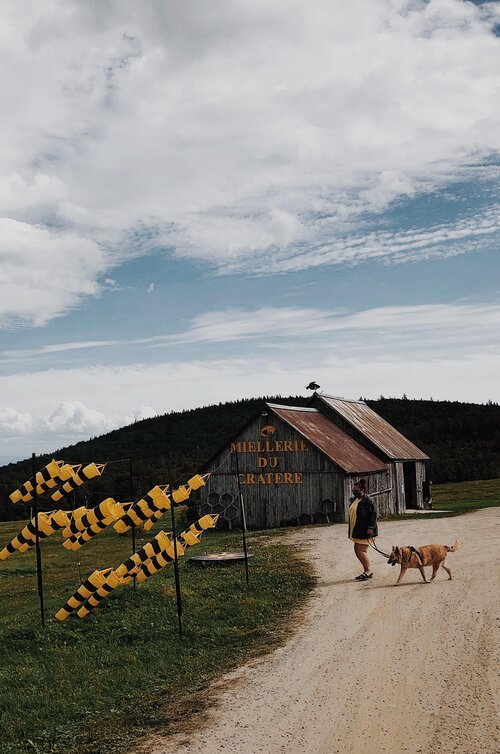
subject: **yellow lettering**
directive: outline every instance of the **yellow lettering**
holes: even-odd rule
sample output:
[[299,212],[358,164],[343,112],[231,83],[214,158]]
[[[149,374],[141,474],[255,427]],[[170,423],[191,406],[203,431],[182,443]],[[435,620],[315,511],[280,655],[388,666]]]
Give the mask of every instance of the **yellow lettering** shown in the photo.
[[278,458],[279,457],[275,456],[269,459],[269,466],[272,468],[276,468],[278,464]]
[[242,444],[240,442],[236,443],[235,442],[231,442],[231,452],[241,452],[242,450],[241,446]]
[[258,476],[257,482],[260,484],[265,484],[266,482],[263,474],[261,472]]
[[266,484],[270,484],[272,483],[272,479],[273,475],[272,473],[267,473],[265,474],[266,480]]
[[260,468],[264,468],[266,467],[268,463],[268,459],[267,458],[263,456],[259,456],[257,459],[257,467]]
[[278,472],[274,474],[274,478],[275,484],[281,484],[283,481],[283,474]]
[[246,483],[249,484],[255,484],[255,475],[251,473],[247,473],[246,477],[247,479]]
[[307,450],[307,444],[303,441],[301,441],[300,446],[300,450],[304,451]]
[[252,441],[247,442],[248,452],[255,452],[256,448],[256,443]]
[[276,440],[275,445],[275,450],[278,451],[278,452],[283,450],[283,441]]
[[284,451],[292,451],[292,442],[290,441],[285,440],[284,443]]
[[302,482],[302,473],[300,472],[296,472],[294,475],[295,478],[294,481],[295,484],[301,484]]
[[285,484],[289,484],[293,483],[292,478],[293,477],[292,473],[285,472],[283,476],[284,476],[284,482]]

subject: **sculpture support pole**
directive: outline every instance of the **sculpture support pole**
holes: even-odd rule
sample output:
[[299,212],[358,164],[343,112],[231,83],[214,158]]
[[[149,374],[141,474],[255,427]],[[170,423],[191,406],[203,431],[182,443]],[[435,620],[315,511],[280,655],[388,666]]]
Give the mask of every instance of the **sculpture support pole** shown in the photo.
[[34,484],[33,495],[33,507],[35,523],[35,542],[36,556],[37,578],[37,587],[40,605],[41,623],[42,628],[45,628],[43,589],[43,583],[42,566],[41,553],[39,539],[38,514],[38,500],[36,474],[35,453],[32,453],[32,464]]
[[241,487],[238,459],[238,455],[235,450],[235,461],[239,500],[240,504],[240,509],[242,524],[242,532],[243,548],[245,559],[245,568],[246,582],[248,587],[249,581],[249,569],[246,536],[246,520],[245,509]]
[[182,637],[182,599],[179,574],[178,561],[177,545],[176,530],[174,508],[173,491],[171,474],[169,466],[168,473],[168,477],[170,497],[170,504],[172,528],[172,532],[174,553],[174,572],[176,592],[176,599],[178,619],[179,636]]
[[[129,459],[129,474],[130,496],[131,501],[133,504],[134,498],[133,480],[132,471],[132,459]],[[135,523],[132,523],[132,554],[136,553],[136,528]],[[133,581],[133,588],[136,589],[136,578],[134,574]]]

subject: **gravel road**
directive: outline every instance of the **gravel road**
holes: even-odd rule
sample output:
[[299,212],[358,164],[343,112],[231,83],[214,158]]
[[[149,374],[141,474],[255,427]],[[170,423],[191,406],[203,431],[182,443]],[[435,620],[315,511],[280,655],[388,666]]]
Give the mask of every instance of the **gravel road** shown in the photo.
[[441,568],[433,584],[424,584],[417,569],[409,570],[401,586],[394,586],[400,567],[390,568],[382,557],[373,553],[374,579],[361,584],[352,579],[360,571],[342,525],[298,530],[288,536],[310,554],[320,581],[305,609],[305,616],[290,633],[287,643],[267,656],[251,662],[213,684],[209,696],[215,700],[207,723],[188,736],[155,737],[144,750],[151,754],[342,754],[391,753],[426,754],[495,754],[499,753],[500,663],[500,591],[500,508],[452,518],[381,522],[379,546],[388,550],[392,544],[417,546],[432,543],[452,544],[457,536],[464,543],[460,551],[448,555],[447,563],[453,574],[452,582]]

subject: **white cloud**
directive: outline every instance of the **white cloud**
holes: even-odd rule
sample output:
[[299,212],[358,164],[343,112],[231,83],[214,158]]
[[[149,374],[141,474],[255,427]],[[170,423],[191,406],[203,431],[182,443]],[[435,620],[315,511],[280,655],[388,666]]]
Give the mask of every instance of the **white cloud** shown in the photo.
[[387,263],[399,263],[423,261],[433,258],[452,256],[492,248],[497,244],[500,233],[500,204],[451,223],[435,225],[397,232],[381,231],[363,233],[354,228],[349,232],[343,232],[335,237],[334,221],[330,218],[323,222],[319,221],[310,235],[307,247],[300,245],[278,250],[271,257],[267,254],[257,256],[250,260],[245,259],[227,260],[221,264],[220,269],[224,272],[242,271],[263,274],[299,271],[307,268],[328,265],[354,265],[367,260],[377,260]]
[[178,257],[193,257],[211,262],[221,269],[232,271],[241,267],[251,268],[255,258],[262,258],[259,271],[261,271],[266,259],[269,263],[269,251],[279,248],[287,249],[291,245],[299,242],[307,236],[298,217],[290,212],[278,208],[264,209],[254,214],[247,215],[241,214],[247,211],[254,212],[253,207],[231,213],[220,211],[210,213],[190,214],[160,235],[164,243],[175,248]]
[[42,428],[50,432],[62,436],[67,434],[71,435],[82,436],[93,434],[102,434],[112,429],[116,426],[111,418],[103,413],[89,408],[79,401],[63,402],[42,422]]
[[148,286],[147,293],[150,294],[154,291],[155,287],[155,285],[153,282]]
[[274,346],[282,340],[282,347],[286,349],[290,343],[307,342],[315,344],[329,336],[344,340],[356,337],[356,348],[373,348],[380,350],[382,344],[399,343],[403,350],[410,335],[419,347],[427,351],[443,347],[448,352],[455,348],[466,354],[469,349],[495,345],[500,329],[500,304],[486,304],[452,303],[380,307],[352,312],[340,309],[326,309],[282,307],[263,307],[255,309],[236,308],[204,313],[193,318],[188,329],[172,335],[161,335],[128,340],[79,341],[48,345],[38,349],[23,349],[0,352],[0,363],[10,363],[34,358],[38,356],[82,349],[94,349],[114,347],[144,347],[151,348],[189,344],[242,343],[251,339],[257,348]]
[[[64,401],[50,411],[50,404],[46,406],[43,400],[38,403],[33,401],[33,412],[19,411],[11,407],[0,408],[0,463],[28,456],[33,452],[51,452],[60,447],[101,435],[113,430],[157,415],[157,411],[151,407],[143,405],[133,408],[127,413],[112,413],[89,407],[80,401]],[[38,390],[45,384],[45,373],[37,383]]]
[[76,305],[84,296],[95,295],[100,291],[95,278],[107,267],[104,255],[94,242],[73,233],[56,232],[42,227],[0,217],[0,326],[17,319],[40,326]]
[[32,417],[30,414],[24,412],[20,412],[10,407],[6,407],[4,408],[0,408],[0,437],[9,439],[9,437],[29,434],[32,430],[33,426]]
[[[190,2],[143,3],[139,14],[136,1],[45,0],[42,4],[6,0],[0,62],[8,74],[0,84],[3,116],[0,125],[0,209],[10,233],[0,252],[3,322],[16,318],[40,325],[78,304],[82,297],[98,295],[100,276],[126,256],[145,253],[160,242],[172,245],[175,255],[207,260],[219,268],[251,271],[301,269],[311,264],[353,263],[374,255],[394,262],[403,255],[385,253],[378,237],[355,238],[356,250],[346,241],[362,211],[381,211],[395,199],[434,189],[500,149],[499,44],[491,29],[500,16],[497,3],[476,6],[456,0],[359,0],[354,4],[338,0],[266,0],[217,2],[201,14]],[[36,280],[31,302],[22,293],[23,279]],[[20,275],[8,257],[20,254],[25,261]],[[412,252],[417,259],[429,253],[424,242]],[[469,243],[454,241],[456,251],[463,251]],[[432,253],[442,253],[442,246],[431,241]]]
[[[176,336],[180,342],[193,342],[206,354],[212,342],[240,342],[239,357],[223,358],[210,357],[143,364],[43,370],[0,376],[0,396],[8,396],[8,405],[0,404],[0,457],[9,454],[27,455],[34,449],[48,451],[160,413],[259,395],[303,393],[305,385],[313,378],[328,392],[348,397],[389,395],[482,402],[498,399],[500,305],[450,304],[375,308],[354,313],[313,309],[267,309],[216,312],[196,318],[186,332]],[[155,408],[144,406],[145,397]]]
[[440,345],[444,338],[451,345],[453,340],[462,348],[467,348],[472,343],[494,343],[500,329],[500,305],[454,304],[430,304],[407,306],[381,307],[350,313],[339,310],[324,310],[309,308],[275,308],[269,307],[252,310],[235,309],[203,314],[195,318],[190,329],[183,333],[169,337],[168,341],[189,342],[219,342],[251,339],[272,340],[279,338],[295,341],[341,333],[357,333],[361,344],[364,337],[373,337],[372,331],[377,331],[378,336],[404,340],[412,332],[421,336],[421,341],[428,350],[437,339]]
[[[465,349],[427,348],[425,342],[404,335],[375,349],[377,336],[373,329],[368,335],[340,340],[330,337],[308,348],[255,352],[249,357],[203,361],[180,361],[147,365],[135,364],[119,367],[99,367],[65,370],[51,370],[0,377],[0,395],[8,395],[12,411],[22,413],[25,419],[17,419],[13,413],[6,423],[0,421],[0,457],[13,459],[27,457],[33,452],[50,452],[57,448],[151,415],[259,395],[305,395],[305,387],[311,379],[317,380],[322,389],[332,394],[353,397],[402,396],[483,402],[489,399],[498,400],[498,375],[500,367],[500,354],[486,345],[470,354]],[[145,395],[157,409],[141,408],[137,414],[126,406],[140,406]]]
[[113,415],[90,408],[80,401],[65,401],[59,405],[49,416],[38,418],[39,428],[58,436],[83,437],[102,434],[117,428],[146,418],[150,418],[156,415],[155,410],[146,406],[142,406],[132,409],[128,415]]

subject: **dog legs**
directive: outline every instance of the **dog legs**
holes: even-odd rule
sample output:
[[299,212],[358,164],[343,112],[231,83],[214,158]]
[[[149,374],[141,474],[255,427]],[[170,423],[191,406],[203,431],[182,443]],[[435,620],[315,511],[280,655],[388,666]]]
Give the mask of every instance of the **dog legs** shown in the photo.
[[424,569],[422,565],[420,563],[418,566],[424,582],[427,583],[427,581]]
[[[396,583],[395,586],[399,585],[403,578],[407,570],[406,566],[401,565],[401,569]],[[428,584],[425,573],[423,566],[419,564],[418,567],[422,576],[424,582]],[[432,578],[434,577],[435,573],[433,573],[433,577]]]
[[451,570],[443,563],[445,562],[440,562],[436,564],[434,562],[433,567],[433,572],[430,581],[432,581],[435,577],[440,566],[448,573],[449,580],[453,579],[452,578]]
[[442,568],[448,573],[449,579],[450,580],[452,580],[452,576],[451,571],[444,563],[441,563]]
[[406,567],[402,565],[401,568],[399,575],[399,576],[395,585],[398,586],[401,581],[403,577],[407,570],[407,567]]

